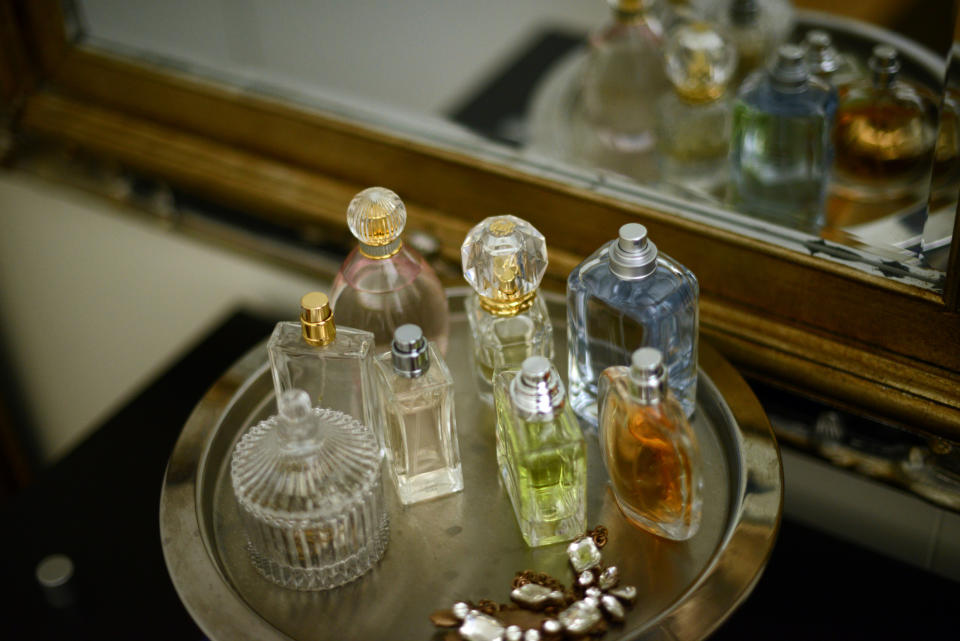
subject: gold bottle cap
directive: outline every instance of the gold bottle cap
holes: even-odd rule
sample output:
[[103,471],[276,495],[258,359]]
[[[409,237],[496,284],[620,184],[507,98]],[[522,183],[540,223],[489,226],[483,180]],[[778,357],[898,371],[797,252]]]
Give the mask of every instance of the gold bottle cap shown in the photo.
[[327,295],[321,292],[309,292],[302,297],[300,303],[300,320],[303,338],[309,345],[320,346],[326,345],[333,341],[336,335],[336,328],[332,312]]

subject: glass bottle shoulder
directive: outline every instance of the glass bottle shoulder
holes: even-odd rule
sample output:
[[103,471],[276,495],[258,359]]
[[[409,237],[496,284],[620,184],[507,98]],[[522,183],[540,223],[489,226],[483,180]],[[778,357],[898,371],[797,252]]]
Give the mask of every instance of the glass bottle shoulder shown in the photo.
[[335,339],[327,345],[321,346],[314,346],[307,343],[302,337],[301,326],[299,322],[281,322],[276,325],[267,345],[268,350],[300,355],[315,355],[325,358],[351,358],[364,359],[371,355],[374,344],[374,335],[370,332],[349,327],[337,327]]
[[382,381],[387,385],[389,392],[399,399],[414,395],[428,394],[434,391],[450,388],[453,384],[452,376],[446,364],[440,355],[435,345],[432,341],[429,345],[430,361],[430,366],[423,375],[415,378],[408,378],[396,374],[393,368],[391,352],[386,352],[376,357],[375,361],[382,377]]
[[357,246],[349,253],[335,279],[334,291],[340,291],[345,285],[359,291],[375,293],[384,293],[391,292],[411,284],[426,270],[432,272],[418,252],[404,243],[398,252],[389,258],[375,259],[363,255]]
[[834,89],[819,78],[811,77],[801,89],[788,91],[778,89],[772,81],[767,70],[760,70],[755,72],[745,80],[737,96],[737,103],[765,113],[785,117],[800,117],[827,114],[836,105],[836,93]]
[[613,402],[620,402],[628,415],[642,414],[649,417],[651,422],[665,426],[672,430],[679,429],[692,435],[692,431],[681,404],[671,390],[667,390],[667,395],[658,402],[652,404],[644,401],[638,396],[636,386],[630,376],[630,369],[626,366],[614,366],[606,369],[601,377],[601,393],[606,403]]

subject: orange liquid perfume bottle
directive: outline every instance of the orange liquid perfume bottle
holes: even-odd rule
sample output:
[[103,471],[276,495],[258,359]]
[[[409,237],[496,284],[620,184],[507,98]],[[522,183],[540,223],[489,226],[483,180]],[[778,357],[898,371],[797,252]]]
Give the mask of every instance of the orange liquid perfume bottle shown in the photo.
[[668,391],[666,373],[660,352],[652,347],[634,351],[630,367],[621,366],[606,368],[600,379],[600,446],[615,498],[622,512],[633,524],[658,536],[674,540],[685,540],[694,536],[700,526],[702,506],[702,483],[698,443],[679,403]]

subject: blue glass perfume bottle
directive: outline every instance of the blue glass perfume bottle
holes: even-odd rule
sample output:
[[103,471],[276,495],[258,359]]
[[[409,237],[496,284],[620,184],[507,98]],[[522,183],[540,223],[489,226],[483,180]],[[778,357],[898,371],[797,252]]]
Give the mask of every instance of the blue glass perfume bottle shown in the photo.
[[696,277],[684,266],[658,250],[648,239],[645,227],[634,222],[620,227],[618,239],[608,242],[573,270],[567,281],[569,370],[570,398],[575,413],[593,426],[597,425],[597,386],[600,375],[607,367],[628,365],[633,351],[641,347],[654,347],[663,353],[670,385],[688,417],[694,412],[696,394],[699,286]]
[[825,196],[832,159],[830,133],[837,101],[835,90],[809,73],[802,48],[792,45],[782,45],[772,68],[754,73],[741,86],[734,108],[731,153],[733,201],[739,211],[797,229],[814,232],[822,225]]

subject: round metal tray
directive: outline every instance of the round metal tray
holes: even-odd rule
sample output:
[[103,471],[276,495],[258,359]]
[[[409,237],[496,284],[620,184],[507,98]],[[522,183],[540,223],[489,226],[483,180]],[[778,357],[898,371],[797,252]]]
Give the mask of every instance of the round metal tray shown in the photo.
[[[207,392],[186,423],[170,459],[161,495],[160,528],[165,561],[180,598],[203,631],[213,640],[274,639],[430,639],[437,633],[427,616],[458,601],[489,598],[506,603],[514,573],[525,568],[546,571],[569,585],[572,579],[563,544],[531,550],[523,542],[495,465],[494,412],[475,394],[471,340],[463,306],[467,289],[450,290],[451,334],[447,360],[456,382],[455,403],[464,477],[463,493],[403,508],[386,481],[391,521],[390,541],[383,559],[373,570],[350,584],[326,592],[298,592],[279,588],[259,576],[249,560],[229,477],[229,458],[236,441],[248,427],[274,412],[274,395],[263,343],[246,354]],[[695,537],[682,543],[664,541],[631,526],[620,514],[610,493],[595,436],[588,435],[588,526],[607,525],[610,542],[604,550],[604,562],[619,566],[623,582],[638,587],[638,602],[622,626],[612,626],[605,639],[701,639],[715,629],[751,591],[772,550],[781,514],[783,489],[779,451],[763,409],[738,373],[708,345],[701,345],[697,409],[693,425],[701,444],[705,493],[702,527]],[[566,315],[563,297],[545,294],[554,324],[557,369],[566,372]]]

